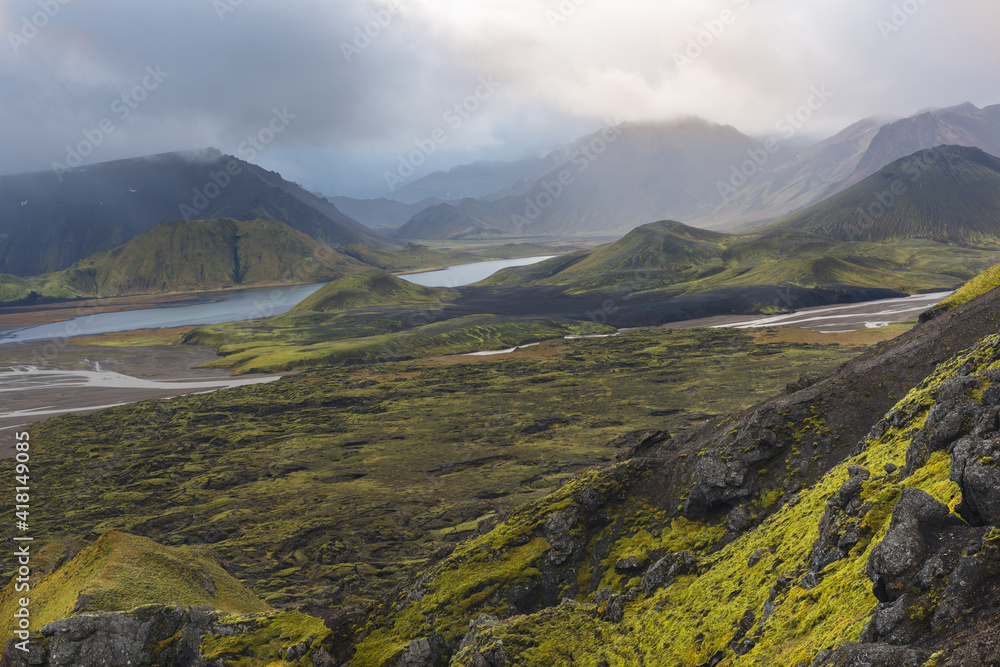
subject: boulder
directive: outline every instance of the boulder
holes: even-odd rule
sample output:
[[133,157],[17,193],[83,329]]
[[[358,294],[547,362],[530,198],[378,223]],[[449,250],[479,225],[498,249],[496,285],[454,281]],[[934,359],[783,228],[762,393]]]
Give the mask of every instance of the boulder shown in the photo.
[[689,552],[683,551],[666,555],[648,568],[641,581],[640,588],[647,595],[660,588],[669,586],[680,576],[696,573],[698,568],[697,558]]
[[861,644],[852,642],[844,645],[834,650],[824,650],[815,658],[810,667],[922,667],[932,655],[929,651],[904,647],[899,647],[882,644]]
[[961,487],[963,501],[958,511],[971,525],[1000,525],[1000,455],[1000,442],[993,440],[984,440],[974,436],[968,436],[960,440],[952,450],[950,479]]

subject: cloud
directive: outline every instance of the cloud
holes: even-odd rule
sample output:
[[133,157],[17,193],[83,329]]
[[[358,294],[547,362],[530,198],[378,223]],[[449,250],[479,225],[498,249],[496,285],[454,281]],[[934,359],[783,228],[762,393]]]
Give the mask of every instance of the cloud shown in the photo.
[[[316,190],[373,194],[384,187],[383,173],[435,129],[447,130],[447,140],[422,167],[422,173],[474,159],[514,158],[570,140],[609,119],[664,120],[697,114],[754,133],[768,133],[780,117],[799,106],[813,85],[826,84],[836,95],[809,124],[808,133],[821,137],[871,113],[909,114],[924,107],[950,105],[969,100],[981,105],[998,102],[993,83],[1000,55],[992,30],[1000,16],[995,0],[847,0],[835,4],[824,0],[579,0],[298,0],[292,4],[255,0],[173,0],[169,3],[139,3],[127,0],[0,0],[0,143],[0,172],[46,169],[109,119],[115,126],[85,158],[88,162],[210,145],[236,154],[242,141],[264,129],[276,109],[287,109],[296,119],[257,159]],[[474,93],[484,75],[504,84],[456,128],[446,122],[447,112]],[[141,84],[149,66],[170,74],[122,119],[113,112],[113,104]],[[32,35],[26,39],[20,32],[46,8],[58,7]],[[900,17],[893,6],[914,9]]]

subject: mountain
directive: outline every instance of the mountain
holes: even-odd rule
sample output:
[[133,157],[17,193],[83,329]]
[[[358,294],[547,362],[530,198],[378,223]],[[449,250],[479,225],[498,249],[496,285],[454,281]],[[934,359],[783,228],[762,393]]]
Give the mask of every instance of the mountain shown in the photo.
[[795,158],[768,172],[757,171],[744,181],[732,171],[716,184],[720,189],[720,205],[705,216],[688,221],[691,225],[730,230],[783,218],[812,204],[826,196],[840,183],[854,174],[859,164],[878,132],[890,119],[871,117],[854,124],[833,136],[810,146],[792,148]]
[[[449,201],[450,205],[468,217],[504,230],[508,237],[583,236],[618,236],[641,224],[662,219],[681,220],[692,226],[728,231],[762,226],[786,218],[858,183],[899,158],[944,144],[978,147],[992,154],[1000,154],[1000,105],[980,109],[969,103],[946,109],[918,113],[910,118],[872,117],[859,121],[833,136],[810,146],[795,147],[783,145],[791,126],[783,126],[767,139],[754,139],[735,130],[698,119],[656,124],[627,124],[576,140],[559,152],[567,158],[540,176],[515,182],[487,196]],[[420,238],[452,238],[451,211],[438,208],[439,224],[433,212],[421,211]]]
[[28,276],[61,270],[94,253],[111,250],[161,223],[185,219],[231,218],[246,221],[258,219],[279,220],[327,245],[340,246],[356,243],[386,249],[397,248],[398,244],[379,235],[340,212],[334,205],[309,193],[277,174],[211,149],[197,152],[173,153],[97,164],[56,175],[50,172],[0,177],[0,273]]
[[352,257],[343,254],[280,222],[258,220],[245,222],[229,219],[163,223],[115,249],[93,255],[62,271],[30,279],[0,278],[0,292],[9,302],[30,298],[23,290],[34,291],[38,297],[51,299],[192,291],[226,288],[327,281],[371,268]]
[[392,199],[409,204],[417,204],[430,198],[445,201],[469,198],[486,197],[517,182],[538,177],[565,162],[565,156],[556,151],[540,157],[534,156],[517,161],[479,161],[471,164],[458,166],[448,171],[438,171],[402,186],[392,193]]
[[415,216],[395,232],[394,236],[399,239],[412,240],[440,239],[459,240],[486,239],[505,236],[505,230],[476,218],[462,211],[460,203],[456,205],[444,203],[426,209]]
[[574,291],[585,291],[615,286],[648,289],[686,282],[717,273],[724,265],[722,260],[732,236],[696,228],[672,221],[663,221],[638,227],[616,242],[554,258],[534,265],[503,270],[479,284],[494,286],[526,284],[571,285]]
[[414,204],[408,204],[385,198],[363,200],[346,197],[326,197],[329,201],[345,214],[374,230],[387,234],[393,233],[421,212],[433,206],[445,203],[439,199],[427,199]]
[[944,144],[979,148],[994,155],[1000,155],[1000,104],[981,109],[969,103],[956,106],[944,109],[924,112],[883,126],[873,139],[854,173],[841,184],[841,188],[850,186],[891,163],[908,155]]
[[1000,159],[975,148],[952,145],[923,150],[893,163],[848,189],[804,211],[766,229],[807,231],[841,241],[887,241],[905,239],[924,239],[967,246],[1000,246]]
[[[639,225],[655,220],[699,218],[709,214],[721,203],[717,182],[754,153],[762,151],[769,157],[765,169],[772,170],[792,158],[791,150],[775,145],[770,155],[762,143],[731,128],[692,117],[681,121],[658,124],[627,124],[603,130],[578,140],[563,150],[569,159],[538,178],[489,198],[451,202],[451,206],[473,219],[503,229],[510,236],[607,236],[624,234]],[[439,209],[440,223],[429,210],[421,213],[421,239],[437,233],[439,238],[450,238],[452,211]]]
[[439,303],[457,297],[457,293],[449,289],[424,287],[406,281],[385,272],[368,272],[350,276],[331,282],[293,308],[292,313],[306,312],[333,313],[354,308],[389,305],[415,305],[425,303]]

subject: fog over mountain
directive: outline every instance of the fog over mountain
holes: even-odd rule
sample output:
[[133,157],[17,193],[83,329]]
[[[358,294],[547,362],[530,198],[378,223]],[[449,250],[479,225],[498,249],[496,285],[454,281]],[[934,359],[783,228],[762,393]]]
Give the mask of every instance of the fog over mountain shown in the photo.
[[[794,1],[709,0],[659,3],[648,0],[591,0],[585,3],[550,0],[485,0],[471,4],[442,0],[349,0],[337,3],[303,0],[294,3],[178,0],[170,3],[101,2],[73,3],[8,0],[0,4],[0,88],[0,173],[25,173],[77,160],[82,164],[210,146],[280,173],[315,192],[356,197],[391,196],[386,174],[411,171],[402,187],[436,172],[482,160],[518,161],[548,152],[613,122],[661,123],[696,115],[761,138],[781,133],[777,125],[807,102],[813,87],[823,86],[832,93],[795,131],[795,143],[812,143],[872,114],[908,117],[920,109],[967,100],[980,107],[998,103],[994,83],[1000,55],[993,29],[1000,19],[1000,6],[990,0],[955,3],[804,3]],[[290,120],[278,133],[268,127],[276,112]]]

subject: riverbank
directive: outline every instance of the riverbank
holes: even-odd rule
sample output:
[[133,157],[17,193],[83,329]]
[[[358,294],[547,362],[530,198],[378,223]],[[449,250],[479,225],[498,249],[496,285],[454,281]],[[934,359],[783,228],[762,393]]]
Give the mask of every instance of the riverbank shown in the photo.
[[[197,367],[217,357],[212,349],[197,347],[161,346],[111,349],[104,347],[65,347],[45,358],[37,358],[34,347],[17,344],[0,347],[0,392],[3,407],[0,411],[0,432],[27,425],[61,414],[86,414],[109,407],[146,400],[209,392],[231,387],[272,382],[288,374],[276,374],[263,377],[237,378],[222,371]],[[0,459],[11,454],[0,447]]]

